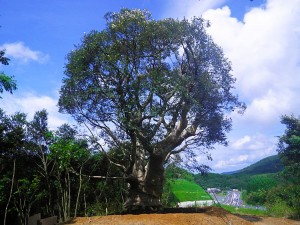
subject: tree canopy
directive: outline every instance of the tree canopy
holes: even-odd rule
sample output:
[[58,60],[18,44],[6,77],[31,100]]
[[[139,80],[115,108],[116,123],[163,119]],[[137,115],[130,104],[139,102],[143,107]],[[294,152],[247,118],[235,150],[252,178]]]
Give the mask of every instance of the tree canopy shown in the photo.
[[[0,93],[3,93],[4,90],[9,92],[12,93],[15,89],[16,91],[16,83],[13,77],[7,75],[2,72],[0,72]],[[0,50],[0,63],[4,65],[9,65],[9,58],[5,57],[5,52],[4,50]],[[1,95],[0,97],[1,99]]]
[[[163,177],[154,174],[163,174],[163,164],[172,156],[184,151],[191,154],[189,158],[194,158],[195,153],[186,149],[195,149],[205,153],[217,143],[226,144],[226,133],[231,129],[231,121],[227,114],[235,109],[243,111],[245,107],[232,92],[235,80],[231,74],[231,64],[224,56],[222,51],[205,31],[207,24],[203,19],[199,18],[179,20],[172,19],[154,20],[148,11],[123,9],[118,13],[107,13],[105,17],[107,22],[107,28],[101,31],[92,31],[84,36],[81,43],[69,54],[62,86],[60,92],[59,106],[61,112],[70,114],[79,122],[86,125],[91,131],[94,144],[104,151],[109,148],[119,148],[128,159],[124,165],[119,165],[130,180],[131,188],[137,185],[140,192],[157,197],[161,195]],[[154,192],[154,186],[160,186]]]
[[285,169],[288,174],[292,175],[291,179],[298,183],[300,182],[300,118],[296,118],[295,116],[288,116],[286,115],[281,118],[281,123],[285,125],[286,127],[285,133],[279,138],[278,149],[279,156],[280,156],[284,164],[286,169]]

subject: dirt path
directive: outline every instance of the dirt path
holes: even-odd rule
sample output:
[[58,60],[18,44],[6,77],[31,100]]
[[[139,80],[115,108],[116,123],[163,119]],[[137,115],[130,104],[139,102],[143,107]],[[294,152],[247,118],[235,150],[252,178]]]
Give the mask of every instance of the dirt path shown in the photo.
[[179,213],[157,214],[150,214],[128,215],[114,215],[94,217],[81,217],[75,218],[64,224],[81,225],[220,225],[224,224],[231,225],[300,225],[300,221],[289,220],[282,218],[278,218],[264,217],[264,218],[252,216],[240,216],[231,214],[220,208],[209,207],[205,212],[197,213]]

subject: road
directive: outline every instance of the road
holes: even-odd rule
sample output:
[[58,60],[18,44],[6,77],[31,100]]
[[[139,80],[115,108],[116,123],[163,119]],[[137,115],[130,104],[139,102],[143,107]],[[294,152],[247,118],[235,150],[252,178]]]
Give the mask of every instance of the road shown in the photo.
[[216,194],[211,194],[212,198],[213,196],[214,201],[220,203],[220,204],[229,205],[236,207],[250,208],[255,209],[265,210],[267,209],[263,206],[259,206],[245,205],[241,198],[241,192],[236,189],[231,190],[233,191],[228,191],[227,196],[220,195]]
[[239,207],[243,205],[243,203],[241,199],[241,192],[237,190],[234,189],[234,190],[228,192],[227,196],[225,198],[222,202],[223,204],[230,205],[234,206]]

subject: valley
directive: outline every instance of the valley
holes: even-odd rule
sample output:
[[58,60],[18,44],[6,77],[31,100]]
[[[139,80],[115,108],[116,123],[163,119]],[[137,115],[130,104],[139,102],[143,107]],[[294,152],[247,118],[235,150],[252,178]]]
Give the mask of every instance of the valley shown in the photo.
[[[172,196],[166,204],[172,207],[177,206],[184,207],[190,206],[211,205],[211,202],[204,202],[210,199],[213,200],[214,204],[221,205],[233,212],[240,212],[246,214],[267,215],[266,205],[268,201],[268,191],[283,184],[284,180],[281,174],[283,170],[283,166],[277,154],[263,159],[241,170],[218,174],[214,173],[210,173],[203,175],[190,173],[186,170],[170,165],[166,170],[167,185],[169,183],[169,196]],[[165,195],[167,194],[165,190]]]

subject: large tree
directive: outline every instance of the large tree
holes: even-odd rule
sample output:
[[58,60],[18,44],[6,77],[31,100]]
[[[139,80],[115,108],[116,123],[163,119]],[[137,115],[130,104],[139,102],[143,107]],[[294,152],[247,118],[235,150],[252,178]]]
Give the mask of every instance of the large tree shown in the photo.
[[235,80],[231,74],[231,66],[229,62],[224,56],[222,51],[212,40],[205,31],[207,23],[200,18],[195,18],[191,20],[182,20],[166,19],[157,21],[152,19],[150,13],[146,11],[124,9],[119,13],[107,13],[105,17],[107,22],[107,28],[101,31],[93,31],[85,35],[81,43],[69,54],[59,100],[60,111],[71,114],[76,120],[89,128],[93,136],[92,140],[98,144],[99,149],[105,151],[110,148],[118,148],[126,159],[115,162],[111,157],[111,163],[122,168],[129,186],[129,192],[125,207],[129,209],[134,206],[139,207],[149,206],[154,207],[160,206],[164,176],[164,164],[169,160],[171,156],[190,149],[206,152],[217,143],[226,145],[226,133],[231,129],[231,120],[227,116],[228,112],[235,110],[243,111],[245,107],[231,91]]

